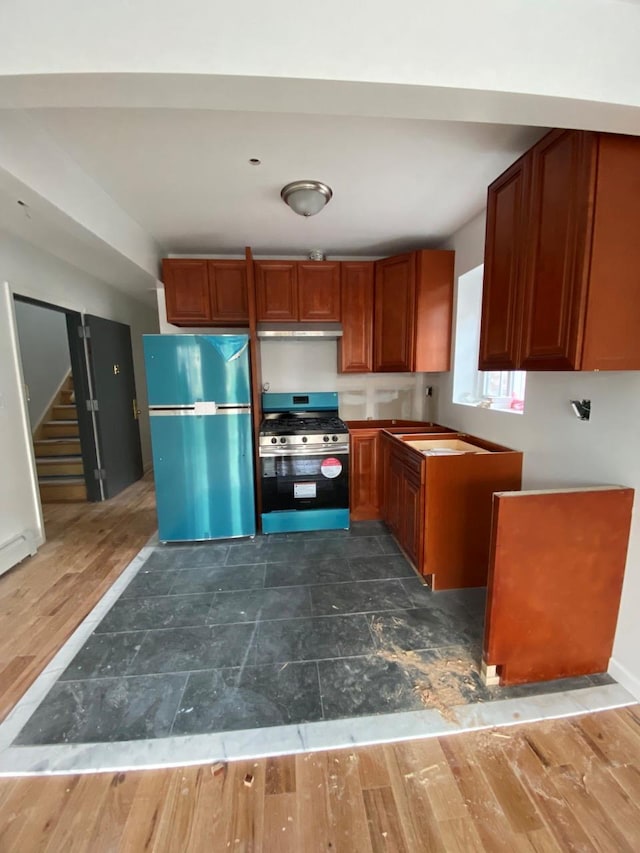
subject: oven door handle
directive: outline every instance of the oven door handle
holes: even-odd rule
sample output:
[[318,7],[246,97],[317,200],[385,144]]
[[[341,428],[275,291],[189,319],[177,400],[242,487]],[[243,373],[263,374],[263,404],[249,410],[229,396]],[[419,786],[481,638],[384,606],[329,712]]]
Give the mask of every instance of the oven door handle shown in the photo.
[[305,447],[299,448],[289,447],[259,447],[259,454],[261,458],[291,456],[292,457],[319,457],[342,456],[349,455],[349,446],[335,447],[323,447],[317,450],[312,450]]

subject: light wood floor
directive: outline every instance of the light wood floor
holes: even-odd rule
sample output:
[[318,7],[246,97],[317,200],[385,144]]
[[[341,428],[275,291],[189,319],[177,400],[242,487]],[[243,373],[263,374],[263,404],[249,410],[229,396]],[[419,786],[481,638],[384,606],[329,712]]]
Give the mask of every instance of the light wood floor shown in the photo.
[[[362,851],[566,851],[636,851],[640,849],[640,706],[576,718],[383,746],[229,763],[218,774],[209,766],[153,771],[0,780],[0,853],[142,851],[233,851],[358,853]],[[152,487],[143,481],[107,504],[45,507],[49,541],[36,557],[0,579],[0,647],[2,654],[2,709],[8,710],[150,535],[155,525]]]
[[640,850],[640,716],[636,707],[572,719],[384,746],[230,763],[216,776],[211,766],[112,774],[0,780],[0,849],[5,853],[84,851],[88,853],[158,851],[203,853],[233,851],[356,853],[367,851],[460,851],[608,851],[622,853]]
[[0,722],[5,717],[50,660],[145,543],[156,528],[155,499],[152,478],[146,477],[113,499],[103,503],[43,504],[47,542],[37,554],[0,577]]

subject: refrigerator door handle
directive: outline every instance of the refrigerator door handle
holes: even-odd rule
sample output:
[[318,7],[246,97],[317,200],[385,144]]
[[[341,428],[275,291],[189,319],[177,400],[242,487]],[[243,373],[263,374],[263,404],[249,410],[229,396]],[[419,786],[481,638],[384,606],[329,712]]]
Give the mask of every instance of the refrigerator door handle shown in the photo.
[[221,415],[251,414],[251,405],[222,404],[218,404],[216,414]]
[[191,406],[149,406],[149,415],[153,417],[199,416],[226,415],[251,414],[251,405],[224,404],[220,404],[210,401],[198,402]]
[[200,402],[196,402],[194,406],[194,415],[230,415],[250,413],[252,408],[248,405],[226,404],[221,404],[211,401],[204,401]]
[[214,415],[218,413],[218,408],[217,404],[213,401],[199,401],[194,403],[194,415]]

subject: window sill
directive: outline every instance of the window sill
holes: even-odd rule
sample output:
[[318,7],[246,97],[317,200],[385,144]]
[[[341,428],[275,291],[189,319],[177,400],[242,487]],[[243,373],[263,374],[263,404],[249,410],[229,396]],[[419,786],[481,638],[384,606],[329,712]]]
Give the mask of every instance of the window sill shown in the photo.
[[525,412],[523,410],[519,410],[497,406],[493,406],[479,403],[466,402],[458,400],[453,400],[454,404],[478,409],[482,409],[495,412],[501,412],[516,415],[521,415]]

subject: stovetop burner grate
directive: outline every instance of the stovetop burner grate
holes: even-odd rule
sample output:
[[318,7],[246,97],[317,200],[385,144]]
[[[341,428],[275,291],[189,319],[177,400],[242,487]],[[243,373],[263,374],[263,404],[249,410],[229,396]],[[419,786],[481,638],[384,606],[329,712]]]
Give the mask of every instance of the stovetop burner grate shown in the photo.
[[347,433],[348,429],[342,420],[335,416],[328,416],[305,417],[283,412],[275,417],[271,416],[263,421],[260,431],[261,435],[276,435],[327,434]]

